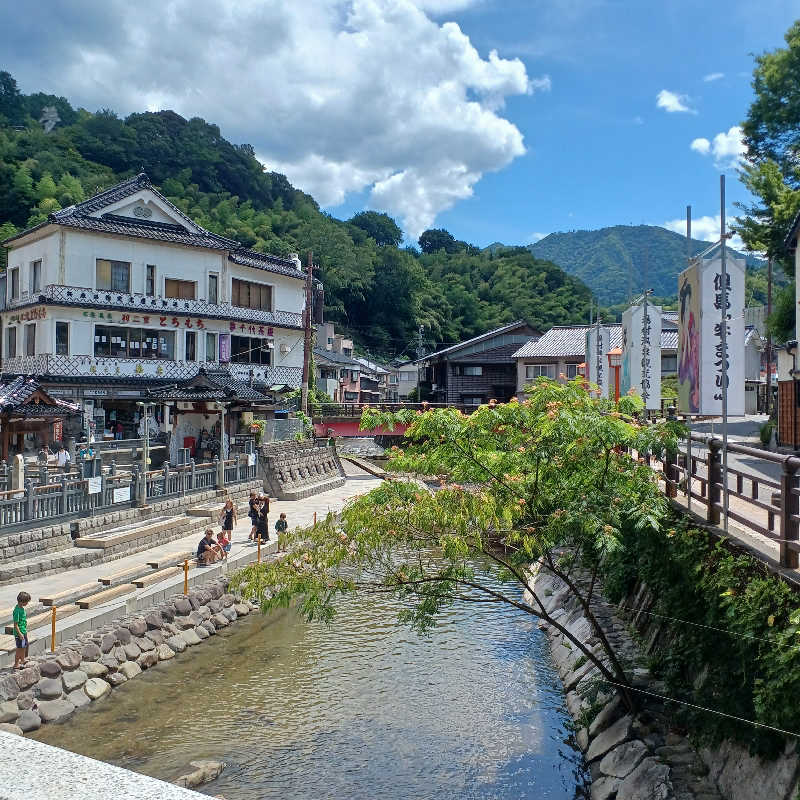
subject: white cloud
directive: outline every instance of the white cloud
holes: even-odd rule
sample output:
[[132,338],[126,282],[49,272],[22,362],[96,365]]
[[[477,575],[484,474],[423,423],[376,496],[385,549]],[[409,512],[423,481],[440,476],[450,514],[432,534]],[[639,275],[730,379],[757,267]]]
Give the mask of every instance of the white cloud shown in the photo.
[[633,123],[636,125],[644,125],[645,123],[644,119],[640,116],[636,115],[633,119]]
[[[719,241],[721,219],[720,215],[713,216],[707,215],[692,219],[692,239],[711,242]],[[685,236],[686,232],[686,222],[685,217],[664,222],[663,227]],[[735,235],[729,240],[729,246],[738,251],[744,251],[745,247],[740,236]],[[729,222],[731,217],[727,217]]]
[[722,170],[738,168],[747,150],[742,138],[743,132],[741,126],[733,126],[726,132],[721,132],[715,135],[711,141],[705,138],[695,138],[690,145],[690,149],[704,156],[712,155],[715,167]]
[[501,114],[507,97],[549,90],[549,76],[530,77],[522,60],[502,58],[495,49],[482,56],[455,22],[436,23],[427,15],[458,10],[482,0],[296,0],[290,2],[208,0],[200,4],[186,0],[106,1],[99,17],[92,3],[77,3],[68,14],[53,0],[42,0],[52,24],[31,39],[27,14],[13,15],[2,36],[14,45],[15,74],[23,87],[43,86],[88,108],[112,107],[122,114],[149,108],[170,108],[186,117],[201,116],[218,124],[227,139],[250,142],[268,168],[280,171],[326,206],[339,204],[349,192],[369,192],[371,205],[398,217],[412,240],[433,223],[437,214],[470,194],[483,173],[499,170],[526,152],[521,131]]
[[684,94],[680,94],[664,89],[658,93],[656,100],[657,107],[661,108],[670,113],[698,113],[688,106],[689,98]]
[[539,232],[532,232],[527,238],[528,243],[534,243],[544,238],[549,235],[549,233]]
[[704,82],[713,82],[721,79],[725,77],[725,74],[721,72],[714,72],[704,76],[703,79]]

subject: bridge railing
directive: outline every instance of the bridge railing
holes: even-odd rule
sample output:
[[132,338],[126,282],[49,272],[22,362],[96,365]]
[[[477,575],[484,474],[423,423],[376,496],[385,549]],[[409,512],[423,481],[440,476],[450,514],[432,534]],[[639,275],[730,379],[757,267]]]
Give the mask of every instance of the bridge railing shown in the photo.
[[427,410],[441,408],[454,408],[468,413],[476,409],[480,406],[448,403],[423,403],[401,402],[375,402],[371,403],[321,403],[314,406],[314,419],[337,417],[337,418],[360,418],[365,408],[387,412],[395,412],[403,410]]

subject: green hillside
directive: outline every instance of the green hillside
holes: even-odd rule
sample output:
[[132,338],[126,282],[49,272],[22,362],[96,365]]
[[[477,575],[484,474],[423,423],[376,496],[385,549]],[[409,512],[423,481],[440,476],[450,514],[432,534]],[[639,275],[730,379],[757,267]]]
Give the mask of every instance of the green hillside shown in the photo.
[[[217,126],[198,118],[187,120],[172,111],[132,114],[123,120],[108,109],[95,113],[73,108],[67,99],[44,94],[21,95],[10,73],[0,71],[0,242],[22,228],[44,221],[49,213],[76,202],[143,170],[168,198],[204,227],[240,241],[254,249],[281,255],[312,250],[325,286],[326,318],[353,335],[363,352],[385,357],[412,353],[419,324],[424,326],[427,347],[455,342],[521,317],[542,328],[586,319],[590,292],[580,281],[522,248],[508,248],[497,254],[484,253],[442,231],[428,231],[421,238],[423,252],[400,247],[399,229],[388,216],[367,211],[346,222],[321,212],[313,198],[291,186],[286,177],[264,168],[255,158],[252,146],[228,143]],[[47,134],[39,121],[44,106],[55,106],[61,121]]]
[[[570,274],[579,278],[591,288],[602,304],[615,304],[627,300],[630,288],[635,295],[645,287],[652,289],[658,297],[671,297],[677,294],[677,276],[686,266],[686,237],[658,226],[624,226],[620,225],[592,231],[576,231],[550,234],[527,248],[537,257],[552,261]],[[709,242],[692,240],[692,255],[710,247]],[[749,266],[760,267],[763,263],[751,256],[746,256]]]

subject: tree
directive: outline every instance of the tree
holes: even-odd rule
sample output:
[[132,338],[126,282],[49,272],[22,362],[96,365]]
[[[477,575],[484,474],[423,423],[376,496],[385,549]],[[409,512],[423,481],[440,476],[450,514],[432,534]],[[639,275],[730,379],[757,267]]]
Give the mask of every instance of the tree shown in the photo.
[[8,71],[0,71],[0,121],[4,118],[10,125],[21,125],[24,121],[24,105],[23,98],[19,91],[16,81]]
[[403,233],[394,220],[387,214],[373,211],[363,211],[353,216],[348,222],[353,225],[363,230],[380,246],[388,246],[398,247],[403,240]]
[[[248,566],[234,577],[234,586],[260,601],[263,610],[284,607],[301,597],[301,609],[308,619],[329,621],[335,614],[335,597],[354,592],[395,594],[405,604],[399,619],[421,632],[435,625],[440,610],[454,603],[489,603],[527,613],[558,629],[595,667],[606,682],[621,686],[627,703],[633,708],[626,671],[590,607],[598,568],[606,556],[619,550],[624,534],[658,531],[669,510],[652,471],[623,450],[654,451],[676,447],[677,423],[641,427],[631,413],[642,407],[639,398],[623,397],[617,409],[585,392],[578,381],[565,385],[543,379],[529,387],[530,400],[483,406],[468,417],[453,409],[388,413],[365,410],[361,424],[364,429],[409,422],[407,450],[393,450],[391,468],[441,480],[438,491],[427,491],[409,480],[391,480],[348,504],[340,516],[289,535],[293,550],[284,560]],[[591,623],[600,647],[594,649],[550,614],[533,586],[532,573],[543,569],[565,582]],[[579,563],[590,567],[593,576],[589,589],[579,589],[572,572]],[[475,563],[487,565],[491,578],[483,579]]]
[[423,253],[431,254],[443,249],[448,253],[455,253],[459,249],[457,240],[445,229],[428,229],[421,234],[418,240],[419,246]]

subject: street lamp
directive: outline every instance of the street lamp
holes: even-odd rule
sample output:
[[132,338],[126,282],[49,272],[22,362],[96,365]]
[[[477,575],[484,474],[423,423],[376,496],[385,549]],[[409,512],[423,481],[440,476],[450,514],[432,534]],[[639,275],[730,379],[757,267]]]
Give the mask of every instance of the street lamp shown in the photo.
[[142,456],[142,484],[143,488],[139,500],[139,506],[146,506],[147,482],[147,473],[149,469],[150,458],[149,455],[149,428],[150,410],[155,404],[151,402],[145,402],[139,401],[135,404],[142,409],[143,419],[143,431],[144,435],[143,439]]
[[622,351],[619,347],[609,350],[607,355],[610,369],[614,370],[614,395],[615,403],[618,403],[620,398],[620,373],[622,357]]

